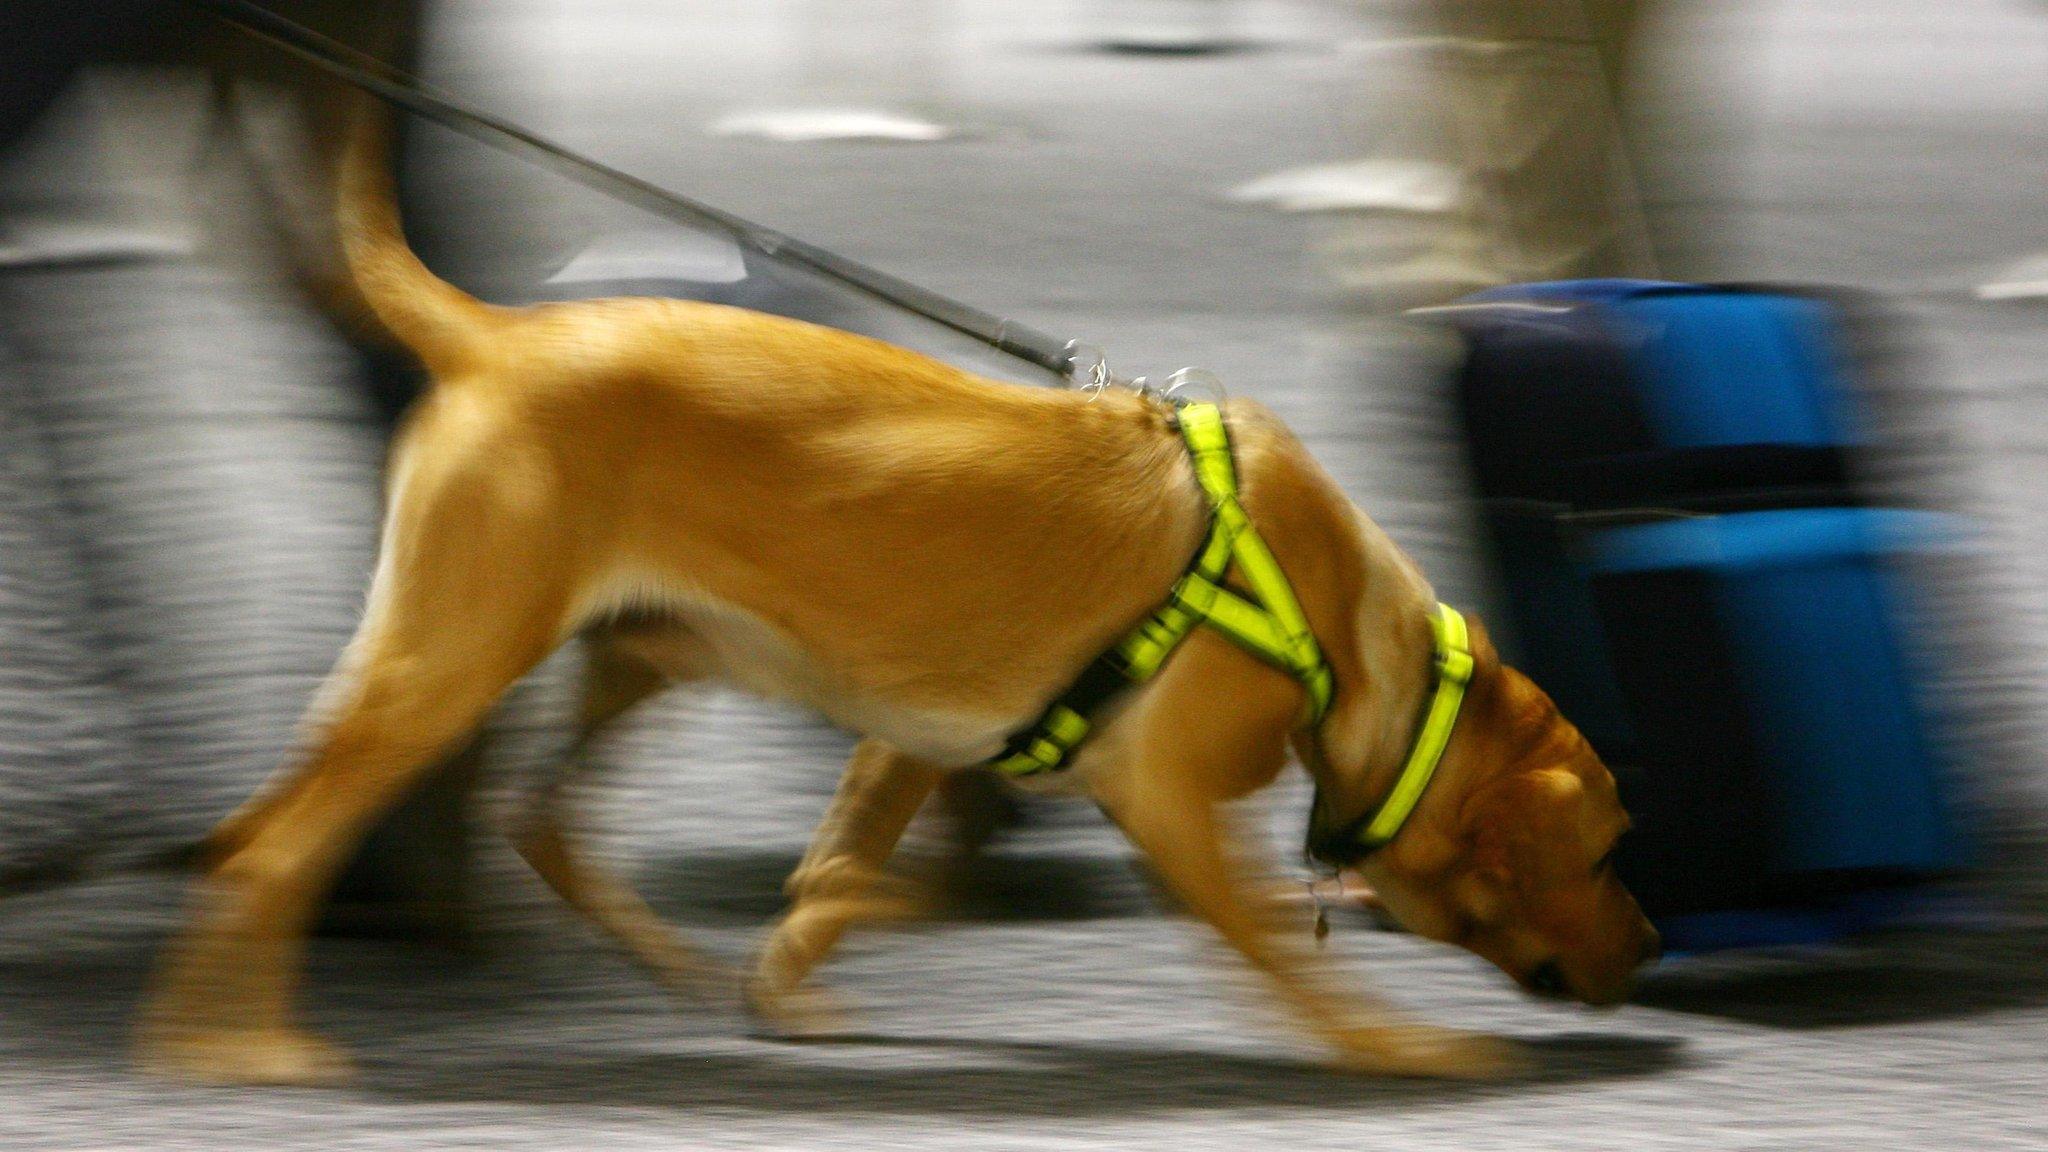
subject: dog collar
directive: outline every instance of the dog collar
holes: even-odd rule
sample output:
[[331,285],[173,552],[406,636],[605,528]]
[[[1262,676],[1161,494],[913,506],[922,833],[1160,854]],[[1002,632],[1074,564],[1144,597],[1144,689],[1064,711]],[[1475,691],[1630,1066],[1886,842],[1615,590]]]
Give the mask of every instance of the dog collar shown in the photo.
[[1374,810],[1353,821],[1335,833],[1310,844],[1310,854],[1316,858],[1352,862],[1391,843],[1412,814],[1438,768],[1456,724],[1475,666],[1466,619],[1455,608],[1439,603],[1430,618],[1434,640],[1435,685],[1418,736],[1387,798]]

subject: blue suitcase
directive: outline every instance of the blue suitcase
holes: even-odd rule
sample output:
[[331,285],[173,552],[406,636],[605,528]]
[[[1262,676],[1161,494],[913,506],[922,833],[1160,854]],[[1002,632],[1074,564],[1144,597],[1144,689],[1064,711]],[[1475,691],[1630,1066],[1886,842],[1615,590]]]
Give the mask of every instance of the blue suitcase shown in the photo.
[[1822,938],[1882,920],[1915,885],[1957,872],[1968,858],[1953,804],[1954,753],[1923,699],[1929,672],[1914,651],[1917,590],[1898,569],[1966,548],[1968,532],[1954,516],[1885,504],[1859,479],[1859,461],[1874,449],[1874,416],[1844,347],[1853,309],[1834,299],[1785,292],[1629,281],[1579,281],[1498,289],[1439,312],[1461,333],[1467,352],[1456,391],[1493,554],[1509,605],[1505,644],[1613,765],[1637,825],[1617,864],[1676,949]]

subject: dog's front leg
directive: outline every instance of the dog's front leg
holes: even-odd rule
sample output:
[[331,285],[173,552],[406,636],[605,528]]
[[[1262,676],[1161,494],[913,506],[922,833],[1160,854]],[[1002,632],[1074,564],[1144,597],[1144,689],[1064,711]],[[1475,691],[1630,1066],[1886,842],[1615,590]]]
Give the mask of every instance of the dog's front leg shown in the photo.
[[1267,887],[1246,882],[1226,845],[1223,825],[1214,803],[1186,787],[1163,781],[1134,782],[1104,800],[1104,808],[1145,854],[1163,883],[1187,908],[1218,931],[1226,942],[1270,980],[1281,996],[1318,1037],[1337,1050],[1341,1066],[1374,1074],[1451,1077],[1492,1077],[1512,1070],[1516,1063],[1511,1047],[1503,1041],[1412,1022],[1376,996],[1340,995],[1318,978],[1318,957],[1305,946],[1307,932],[1291,938],[1280,930],[1283,921],[1292,922]]
[[[1412,1023],[1383,1001],[1330,987],[1297,916],[1288,918],[1271,885],[1249,881],[1238,864],[1244,855],[1231,851],[1219,806],[1266,786],[1286,764],[1288,739],[1299,718],[1303,694],[1286,676],[1251,661],[1219,638],[1197,633],[1131,711],[1103,732],[1088,774],[1090,792],[1144,854],[1168,890],[1270,980],[1285,1002],[1350,1068],[1381,1074],[1475,1077],[1502,1074],[1515,1064],[1506,1042]],[[1281,928],[1290,919],[1298,927],[1290,934]]]
[[748,1006],[761,1018],[787,1034],[819,1033],[837,1027],[839,1014],[824,995],[802,984],[853,924],[905,918],[919,912],[918,902],[903,895],[874,894],[874,887],[902,835],[943,774],[942,770],[911,758],[871,738],[857,746],[824,819],[801,863],[784,885],[792,903],[765,945],[745,989]]

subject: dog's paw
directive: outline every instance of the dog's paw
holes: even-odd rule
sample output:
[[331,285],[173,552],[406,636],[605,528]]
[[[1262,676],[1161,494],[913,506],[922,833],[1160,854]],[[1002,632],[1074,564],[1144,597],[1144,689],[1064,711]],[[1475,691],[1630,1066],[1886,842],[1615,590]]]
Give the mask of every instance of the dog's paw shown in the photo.
[[749,980],[743,988],[743,1002],[758,1031],[773,1038],[787,1040],[823,1039],[849,1033],[854,1015],[838,998],[827,992],[807,985],[791,989],[773,990],[761,980]]
[[1376,1075],[1448,1079],[1486,1080],[1526,1074],[1534,1064],[1524,1047],[1501,1037],[1416,1024],[1346,1030],[1334,1038],[1339,1051],[1339,1065],[1348,1070]]
[[723,966],[709,963],[662,964],[651,972],[659,985],[679,1002],[693,1008],[706,1008],[730,1002],[731,989],[736,981],[734,974]]
[[178,1030],[146,1029],[137,1042],[137,1062],[142,1071],[166,1077],[210,1083],[310,1086],[333,1086],[353,1080],[354,1066],[341,1050],[313,1034],[289,1027],[257,1029]]

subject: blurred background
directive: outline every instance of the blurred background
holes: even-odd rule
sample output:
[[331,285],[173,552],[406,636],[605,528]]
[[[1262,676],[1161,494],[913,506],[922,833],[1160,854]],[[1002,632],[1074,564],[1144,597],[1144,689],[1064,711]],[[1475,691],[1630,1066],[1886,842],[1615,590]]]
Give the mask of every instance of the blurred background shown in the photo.
[[[429,83],[617,167],[1037,328],[1099,345],[1126,376],[1199,365],[1276,409],[1455,602],[1511,620],[1457,396],[1462,336],[1422,309],[1521,281],[1624,275],[1850,288],[1872,390],[1907,401],[1866,447],[1872,487],[1970,524],[1969,561],[1917,586],[1930,609],[1914,691],[1944,717],[1943,795],[1974,847],[1935,907],[1826,943],[1786,939],[1666,964],[1630,1008],[1600,1016],[1526,1000],[1473,958],[1345,920],[1330,951],[1429,1019],[1543,1040],[1544,1076],[1482,1090],[1351,1080],[1320,1072],[1196,927],[1158,913],[1120,840],[1087,805],[1018,801],[966,785],[916,845],[960,897],[955,919],[856,941],[824,976],[867,1013],[855,1042],[794,1048],[754,1039],[728,1004],[679,1011],[545,897],[488,830],[489,817],[564,748],[575,655],[545,665],[501,709],[482,751],[381,834],[350,875],[309,984],[314,1018],[365,1060],[365,1084],[346,1093],[212,1092],[135,1080],[126,1069],[127,1027],[153,953],[179,917],[184,880],[140,867],[178,855],[288,757],[305,703],[351,631],[373,559],[382,451],[413,378],[323,303],[319,155],[333,139],[335,97],[298,67],[169,2],[18,3],[0,14],[0,894],[0,1142],[12,1147],[897,1146],[1355,1146],[1361,1137],[1412,1147],[2039,1147],[2048,1053],[2048,737],[2048,503],[2048,5],[2022,0],[1435,0],[459,0],[376,7],[280,1],[277,10],[418,71]],[[737,961],[773,915],[850,741],[804,714],[721,692],[664,698],[628,722],[589,789],[587,834],[686,932]],[[499,303],[648,291],[743,303],[878,334],[1017,381],[1044,377],[877,303],[423,124],[405,137],[407,229],[438,272]],[[1251,812],[1291,859],[1306,798],[1289,786]]]

